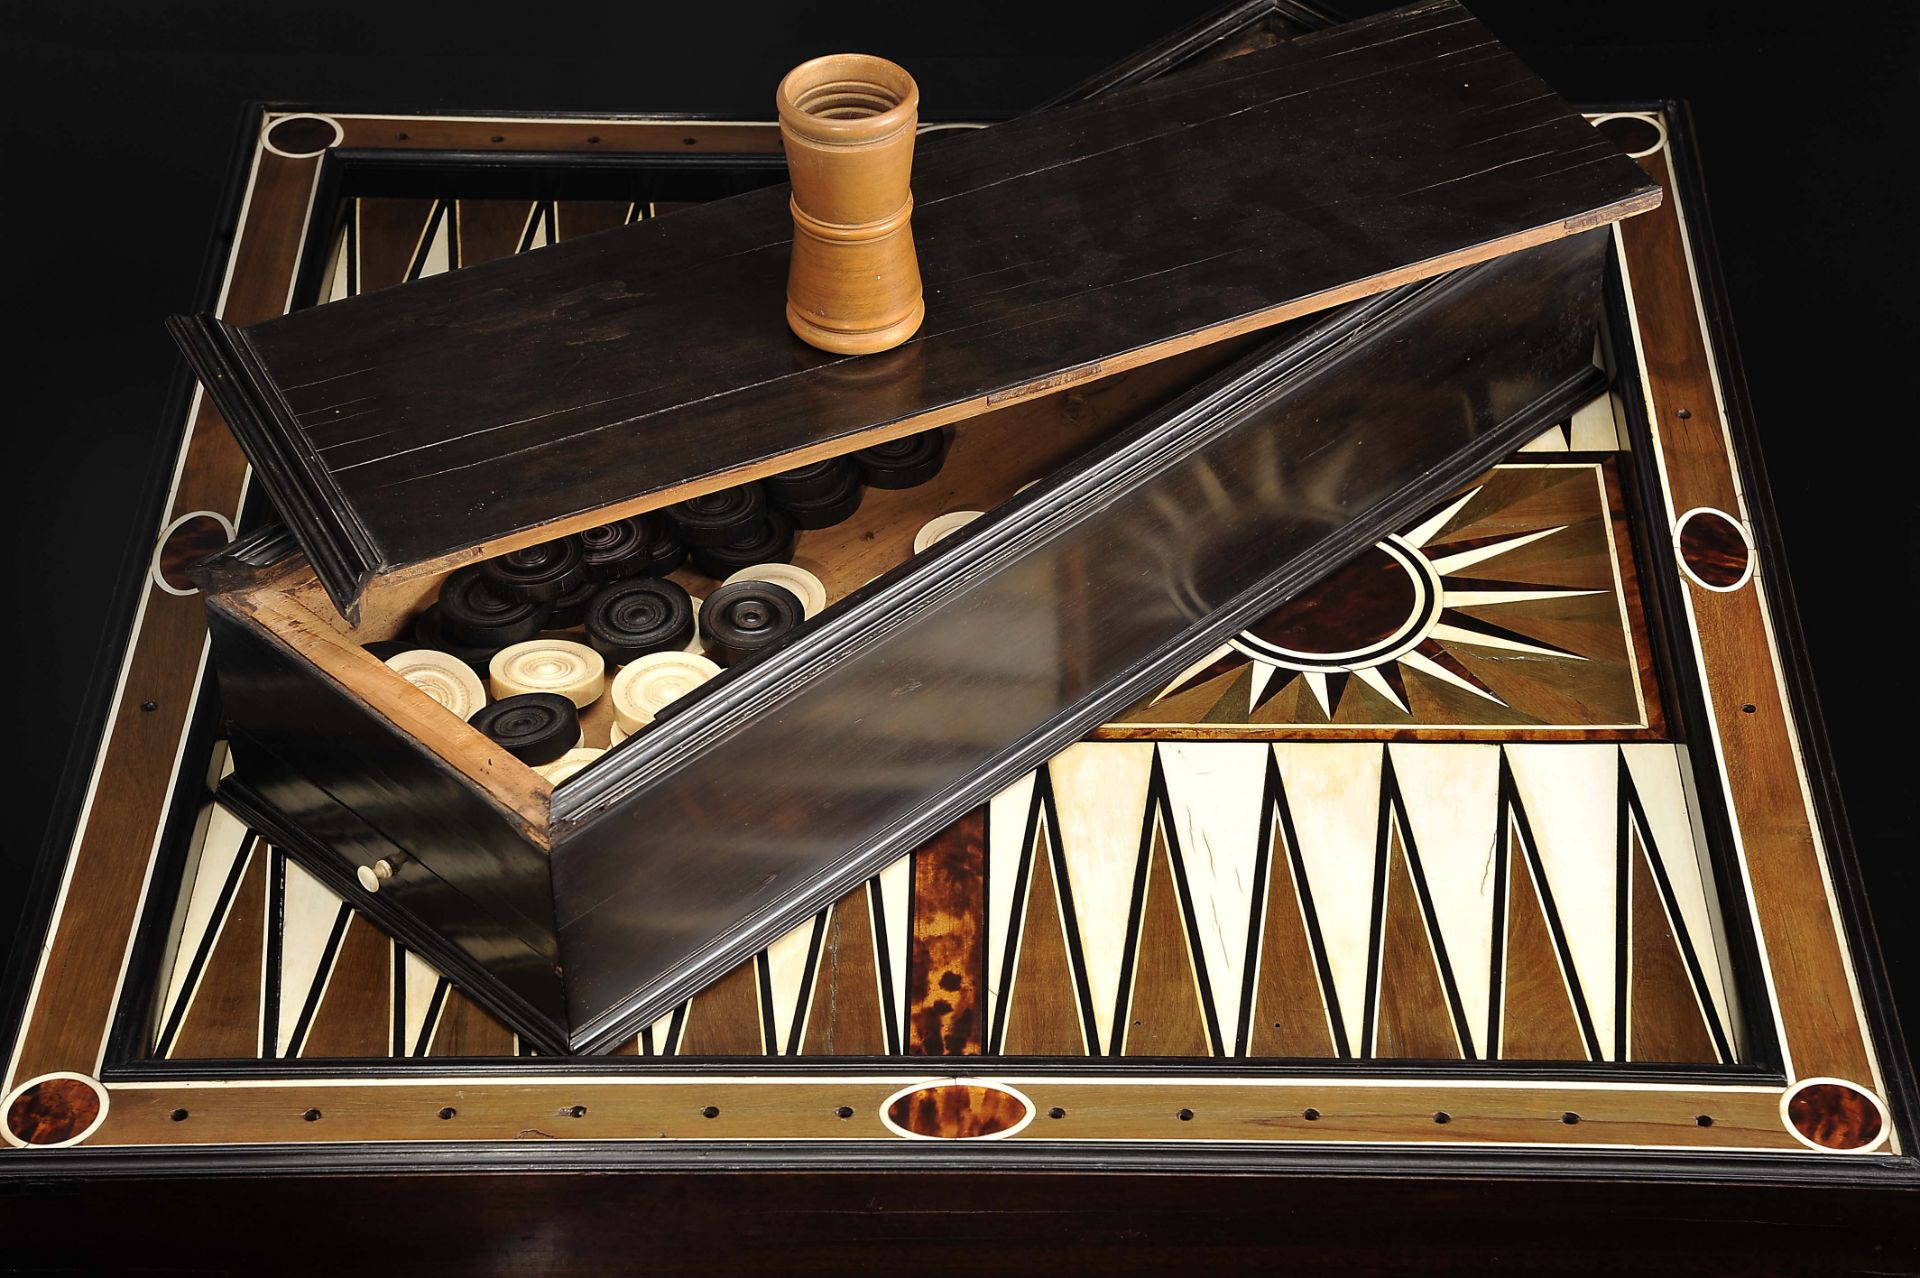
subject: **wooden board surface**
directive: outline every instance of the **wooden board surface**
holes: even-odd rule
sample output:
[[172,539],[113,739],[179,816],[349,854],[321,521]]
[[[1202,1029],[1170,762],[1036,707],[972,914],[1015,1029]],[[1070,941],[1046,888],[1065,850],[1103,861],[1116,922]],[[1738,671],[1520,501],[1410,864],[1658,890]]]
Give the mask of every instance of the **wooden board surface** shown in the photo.
[[1659,189],[1450,0],[1408,8],[925,149],[915,169],[916,227],[929,319],[912,343],[878,357],[839,359],[804,347],[786,331],[782,304],[790,234],[786,188],[776,188],[234,332],[208,329],[200,370],[336,599],[348,604],[374,575],[430,571],[482,546],[492,553],[874,440],[939,424],[1615,219],[1658,203]]

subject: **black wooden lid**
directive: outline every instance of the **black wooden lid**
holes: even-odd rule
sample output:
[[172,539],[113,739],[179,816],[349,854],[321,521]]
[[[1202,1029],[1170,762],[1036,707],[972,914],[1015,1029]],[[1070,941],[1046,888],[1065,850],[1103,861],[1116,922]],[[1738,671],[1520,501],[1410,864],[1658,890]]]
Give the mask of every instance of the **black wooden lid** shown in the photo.
[[791,232],[784,186],[236,329],[208,315],[169,323],[335,602],[352,619],[369,584],[523,546],[673,500],[946,422],[1600,224],[1657,204],[1659,188],[1450,0],[1407,8],[993,128],[924,152],[915,165],[915,225],[928,317],[916,338],[885,355],[837,358],[806,347],[787,331],[783,301]]

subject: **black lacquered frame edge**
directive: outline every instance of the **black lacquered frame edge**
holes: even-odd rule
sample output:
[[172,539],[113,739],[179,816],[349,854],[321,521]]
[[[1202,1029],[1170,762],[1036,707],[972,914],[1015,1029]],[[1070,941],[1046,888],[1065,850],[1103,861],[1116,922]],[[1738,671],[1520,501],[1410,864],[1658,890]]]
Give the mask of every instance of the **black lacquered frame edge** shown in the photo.
[[288,412],[253,355],[243,330],[209,313],[169,316],[165,325],[254,466],[271,477],[273,490],[282,496],[279,512],[298,534],[315,571],[350,622],[357,622],[360,590],[384,566],[368,535],[346,515],[349,508],[326,478],[323,470],[288,446],[298,436]]
[[1145,1173],[1183,1175],[1226,1173],[1297,1177],[1462,1179],[1481,1186],[1517,1177],[1559,1184],[1569,1190],[1598,1180],[1699,1186],[1747,1183],[1766,1186],[1910,1192],[1920,1175],[1915,1159],[1795,1153],[1620,1151],[1574,1149],[1448,1148],[1403,1143],[1362,1148],[1246,1142],[1064,1141],[683,1141],[454,1142],[415,1144],[364,1143],[327,1147],[325,1166],[316,1166],[311,1144],[268,1144],[201,1147],[191,1152],[157,1146],[102,1150],[83,1147],[42,1151],[32,1159],[0,1159],[0,1184],[27,1174],[38,1180],[120,1174],[144,1179],[221,1175],[551,1173],[625,1171],[680,1175],[696,1170],[826,1174],[868,1170],[917,1174],[971,1171]]

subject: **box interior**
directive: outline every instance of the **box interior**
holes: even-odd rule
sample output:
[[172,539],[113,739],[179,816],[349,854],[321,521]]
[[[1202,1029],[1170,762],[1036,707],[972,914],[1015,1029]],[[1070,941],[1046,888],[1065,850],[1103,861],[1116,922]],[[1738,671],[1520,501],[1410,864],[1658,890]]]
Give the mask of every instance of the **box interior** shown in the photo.
[[[830,605],[912,556],[915,533],[931,519],[953,511],[986,511],[1245,351],[1253,342],[1244,337],[988,413],[955,427],[947,460],[937,477],[912,489],[869,489],[854,516],[830,528],[798,531],[792,562],[814,573],[825,587]],[[451,570],[386,584],[366,597],[359,626],[350,626],[335,608],[304,557],[297,557],[256,584],[227,592],[223,600],[289,645],[373,711],[425,745],[458,772],[538,830],[545,830],[553,784],[398,675],[362,645],[405,636],[416,614],[432,603]],[[582,747],[607,748],[613,721],[611,698],[605,695],[581,711]],[[688,566],[670,574],[698,600],[713,592],[719,582]],[[550,636],[581,639],[581,629],[549,632]],[[608,686],[618,667],[608,665]]]

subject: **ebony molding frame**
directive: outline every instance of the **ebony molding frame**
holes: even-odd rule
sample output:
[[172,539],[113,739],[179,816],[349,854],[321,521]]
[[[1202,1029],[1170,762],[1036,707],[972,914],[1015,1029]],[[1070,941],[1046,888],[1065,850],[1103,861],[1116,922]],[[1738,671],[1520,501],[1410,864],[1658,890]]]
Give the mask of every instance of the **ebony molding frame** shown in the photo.
[[[272,380],[237,337],[240,330],[210,315],[168,316],[164,326],[179,345],[272,496],[274,507],[306,551],[314,571],[337,599],[356,601],[383,561],[370,536],[303,438]],[[357,618],[357,605],[348,617]]]
[[[535,1191],[555,1206],[577,1199],[584,1175],[616,1169],[662,1172],[676,1185],[689,1169],[739,1169],[732,1190],[695,1195],[718,1222],[760,1200],[770,1184],[825,1183],[838,1225],[862,1228],[840,1208],[890,1184],[903,1196],[933,1188],[952,1205],[961,1168],[982,1191],[1002,1184],[1014,1198],[1031,1191],[1031,1176],[1010,1183],[992,1173],[1045,1170],[1084,1195],[1110,1194],[1173,1239],[1190,1239],[1193,1219],[1166,1204],[1166,1194],[1193,1205],[1234,1184],[1271,1184],[1206,1176],[1207,1171],[1258,1172],[1321,1188],[1328,1203],[1369,1202],[1387,1195],[1420,1208],[1443,1235],[1469,1225],[1506,1238],[1516,1196],[1546,1208],[1611,1201],[1641,1189],[1639,1222],[1684,1210],[1689,1218],[1673,1241],[1694,1244],[1703,1204],[1718,1203],[1719,1237],[1744,1241],[1768,1202],[1830,1228],[1843,1217],[1864,1229],[1899,1221],[1920,1161],[1801,1155],[1742,1155],[1411,1149],[1213,1150],[1152,1146],[1059,1147],[895,1145],[828,1150],[812,1144],[685,1143],[666,1148],[615,1142],[542,1145],[267,1145],[173,1149],[70,1149],[0,1162],[0,1180],[22,1180],[38,1200],[97,1207],[86,1180],[133,1181],[137,1203],[173,1195],[152,1219],[178,1225],[165,1211],[190,1204],[204,1209],[207,1229],[227,1228],[248,1205],[324,1184],[315,1175],[334,1172],[341,1206],[390,1189],[467,1185],[433,1192],[503,1208]],[[1904,1130],[1911,1131],[1914,1091],[1846,824],[1766,489],[1757,430],[1714,257],[1708,210],[1684,103],[1608,103],[1608,109],[1664,111],[1673,141],[1675,189],[1687,204],[1708,327],[1720,369],[1761,568],[1770,574],[1780,655],[1808,763],[1809,778],[1872,1028],[1882,1044],[1889,1107]],[[63,855],[87,760],[77,754],[29,892],[31,929],[17,937],[16,953],[31,952]],[[128,1078],[169,1071],[125,1064],[124,1041],[109,1045],[103,1077]],[[313,1069],[314,1074],[365,1076],[406,1062],[367,1061]],[[116,639],[104,648],[93,700],[112,690]],[[16,1013],[27,973],[12,970],[0,1009]],[[1437,1238],[1402,1224],[1388,1230],[1406,1243],[1432,1249]],[[250,1178],[210,1197],[196,1181],[212,1175]],[[127,596],[145,575],[145,541],[129,559]],[[189,728],[187,749],[202,747],[214,730],[203,715]],[[183,379],[171,395],[168,423],[178,423],[189,391]],[[212,240],[215,255],[238,202],[236,184]],[[521,1060],[515,1069],[587,1068],[594,1063]],[[1112,1175],[1127,1170],[1192,1174],[1143,1180]],[[1803,1254],[1825,1266],[1835,1258],[1817,1243]],[[74,1261],[65,1235],[48,1263]],[[871,1168],[864,1189],[838,1169]],[[273,1234],[260,1252],[282,1257],[283,1237]],[[250,146],[258,106],[249,109],[241,131]],[[657,1176],[627,1176],[628,1187],[668,1183]],[[898,1220],[884,1230],[888,1245],[898,1247]],[[389,1237],[413,1239],[418,1232],[395,1226]],[[411,1179],[372,1180],[382,1173],[411,1173]],[[278,1069],[304,1074],[298,1063],[279,1062]],[[271,109],[308,110],[307,104],[277,104]],[[686,1206],[677,1189],[668,1204]]]

